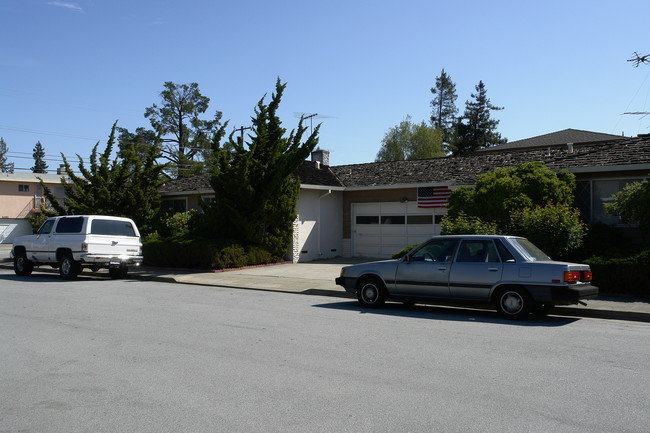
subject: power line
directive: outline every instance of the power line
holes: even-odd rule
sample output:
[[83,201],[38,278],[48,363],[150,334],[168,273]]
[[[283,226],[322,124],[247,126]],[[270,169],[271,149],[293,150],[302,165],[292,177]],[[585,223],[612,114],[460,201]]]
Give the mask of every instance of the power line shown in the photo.
[[32,129],[22,128],[13,127],[5,125],[0,125],[0,129],[35,134],[57,136],[67,138],[79,139],[97,141],[101,141],[101,139],[81,136],[71,134],[63,133],[48,131],[41,131]]

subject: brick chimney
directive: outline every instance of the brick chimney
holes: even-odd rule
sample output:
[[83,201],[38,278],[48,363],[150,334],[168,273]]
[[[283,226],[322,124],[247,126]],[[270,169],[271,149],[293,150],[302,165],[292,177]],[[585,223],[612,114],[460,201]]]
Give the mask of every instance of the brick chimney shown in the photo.
[[317,149],[311,153],[311,158],[312,162],[318,162],[319,164],[320,165],[329,166],[329,160],[330,152],[327,150]]

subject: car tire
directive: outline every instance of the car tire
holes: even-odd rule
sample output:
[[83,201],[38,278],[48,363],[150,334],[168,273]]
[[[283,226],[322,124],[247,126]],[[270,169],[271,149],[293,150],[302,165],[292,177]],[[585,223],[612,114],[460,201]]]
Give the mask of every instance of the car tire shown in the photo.
[[118,267],[115,267],[109,268],[109,275],[111,279],[125,279],[128,273],[128,267],[124,264],[123,264]]
[[373,308],[381,306],[385,303],[387,296],[387,292],[385,286],[381,280],[375,277],[364,277],[359,282],[357,292],[357,297],[360,304],[365,307]]
[[73,279],[77,277],[81,271],[81,267],[78,262],[74,260],[71,254],[64,254],[59,263],[59,272],[62,277],[69,280]]
[[14,261],[14,271],[16,275],[21,276],[28,276],[32,274],[34,265],[33,262],[27,259],[25,252],[20,252],[15,256]]
[[533,306],[533,299],[525,289],[517,287],[508,287],[500,290],[495,297],[495,301],[497,312],[502,316],[508,319],[522,319],[528,317],[532,310]]

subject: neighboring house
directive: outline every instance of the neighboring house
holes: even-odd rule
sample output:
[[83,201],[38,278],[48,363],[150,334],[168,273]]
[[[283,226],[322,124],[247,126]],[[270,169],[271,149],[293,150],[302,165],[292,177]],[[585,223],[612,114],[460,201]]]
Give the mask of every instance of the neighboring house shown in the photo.
[[[569,129],[484,150],[468,157],[449,157],[423,160],[367,163],[329,167],[327,150],[312,153],[312,161],[306,161],[296,173],[301,180],[301,192],[292,248],[294,261],[305,261],[336,256],[383,258],[440,232],[440,220],[446,213],[446,198],[451,191],[463,185],[475,185],[477,175],[502,167],[508,167],[531,161],[541,161],[554,171],[566,169],[577,176],[576,198],[585,222],[617,224],[618,219],[605,213],[603,204],[608,201],[629,182],[647,179],[650,173],[650,134],[631,138]],[[188,190],[176,181],[171,181],[161,189],[164,201],[185,205],[184,209],[196,208],[198,197],[209,198],[215,196],[205,176],[202,183],[198,177],[183,181],[194,186]]]
[[12,243],[14,237],[32,233],[32,229],[27,217],[32,213],[38,211],[44,200],[43,192],[38,178],[41,178],[57,197],[63,199],[65,190],[61,184],[62,174],[40,174],[16,172],[16,173],[0,173],[0,229],[0,243]]

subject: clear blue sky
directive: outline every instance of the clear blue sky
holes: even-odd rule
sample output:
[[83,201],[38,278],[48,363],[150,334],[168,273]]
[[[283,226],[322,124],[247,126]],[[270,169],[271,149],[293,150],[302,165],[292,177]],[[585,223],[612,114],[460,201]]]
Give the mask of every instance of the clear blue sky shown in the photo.
[[385,132],[410,114],[414,121],[429,120],[431,88],[443,67],[456,84],[460,113],[478,81],[483,80],[492,103],[506,108],[493,116],[500,120],[498,131],[511,141],[570,128],[631,136],[650,132],[650,117],[624,116],[625,111],[650,111],[650,66],[634,67],[626,61],[635,52],[650,54],[649,0],[589,1],[435,1],[431,0],[363,1],[74,0],[1,0],[0,5],[0,131],[17,169],[33,166],[32,151],[37,140],[44,144],[50,170],[58,167],[57,154],[88,156],[98,139],[102,150],[114,121],[131,130],[149,124],[143,115],[145,108],[159,102],[164,82],[198,83],[202,93],[211,99],[209,113],[220,110],[233,127],[249,124],[257,100],[273,91],[277,76],[288,84],[279,112],[287,129],[296,128],[296,112],[324,114],[319,147],[331,150],[331,165],[373,162]]

